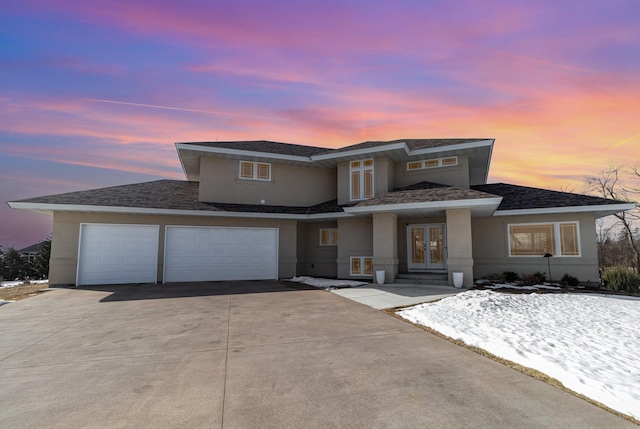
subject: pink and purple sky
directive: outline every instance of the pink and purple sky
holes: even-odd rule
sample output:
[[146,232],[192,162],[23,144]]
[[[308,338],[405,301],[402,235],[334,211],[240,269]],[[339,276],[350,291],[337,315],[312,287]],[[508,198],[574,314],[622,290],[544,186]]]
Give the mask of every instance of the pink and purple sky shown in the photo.
[[20,248],[42,240],[51,230],[51,217],[9,209],[4,201],[164,178],[184,179],[174,145],[176,141],[270,140],[335,148],[364,141],[406,138],[486,137],[496,139],[489,180],[556,189],[582,190],[583,179],[613,164],[639,162],[640,143],[640,4],[637,0],[439,1],[258,1],[24,0],[3,3],[0,23],[0,245]]

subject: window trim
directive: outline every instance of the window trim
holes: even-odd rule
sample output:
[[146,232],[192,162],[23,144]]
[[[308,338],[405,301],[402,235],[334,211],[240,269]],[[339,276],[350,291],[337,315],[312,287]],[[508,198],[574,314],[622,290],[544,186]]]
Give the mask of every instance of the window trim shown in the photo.
[[[458,156],[448,156],[446,157],[436,158],[432,158],[424,160],[418,160],[408,161],[406,165],[406,172],[428,169],[459,166],[459,160]],[[454,162],[450,164],[444,164],[445,160],[454,160]],[[428,163],[434,163],[435,161],[435,165],[428,165]],[[414,165],[419,163],[420,165],[418,168]],[[410,167],[413,163],[414,167]]]
[[[373,263],[373,256],[351,256],[350,259],[350,276],[367,277],[373,277],[374,272]],[[353,264],[354,260],[358,260],[359,262],[360,272],[354,272],[353,268]],[[367,273],[365,268],[367,265],[367,261],[371,268],[371,272]]]
[[[271,163],[253,161],[249,161],[239,160],[239,172],[238,177],[242,180],[254,180],[266,182],[267,181],[271,181],[272,175],[272,167]],[[252,167],[252,176],[250,177],[243,176],[243,164],[250,164]],[[258,174],[260,166],[268,166],[268,178],[260,178]]]
[[[322,246],[336,246],[338,245],[337,238],[337,232],[338,234],[337,228],[320,228],[319,233],[319,245]],[[328,240],[327,242],[323,242],[323,232],[327,231],[328,236]]]
[[[582,257],[581,245],[580,228],[579,221],[552,221],[548,222],[511,223],[507,224],[507,235],[508,257],[513,258],[539,258],[544,255],[513,255],[511,247],[511,226],[532,226],[551,225],[553,228],[553,232],[554,248],[553,257],[564,258],[577,258]],[[562,246],[560,225],[575,225],[576,237],[576,243],[578,254],[576,255],[566,255],[562,254]]]
[[[372,157],[367,159],[349,161],[349,189],[350,201],[361,201],[373,198],[375,192],[374,161]],[[358,172],[358,195],[354,197],[354,173]],[[367,177],[370,177],[370,194],[366,195],[365,193],[368,187],[367,184]],[[357,167],[352,166],[354,163],[358,163]]]

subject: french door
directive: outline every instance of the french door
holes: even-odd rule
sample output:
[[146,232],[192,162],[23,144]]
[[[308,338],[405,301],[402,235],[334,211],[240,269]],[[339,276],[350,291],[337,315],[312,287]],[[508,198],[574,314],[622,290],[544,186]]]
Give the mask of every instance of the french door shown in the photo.
[[445,224],[423,224],[421,225],[410,225],[407,227],[408,259],[408,267],[409,271],[431,270],[446,270],[446,247]]

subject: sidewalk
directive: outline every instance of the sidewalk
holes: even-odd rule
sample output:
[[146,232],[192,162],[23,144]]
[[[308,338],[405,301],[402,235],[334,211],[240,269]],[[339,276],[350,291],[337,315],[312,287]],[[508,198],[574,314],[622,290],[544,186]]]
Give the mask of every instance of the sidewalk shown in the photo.
[[381,285],[373,284],[350,288],[344,288],[331,290],[331,292],[344,297],[376,309],[382,309],[406,306],[417,304],[425,302],[436,301],[446,297],[455,295],[467,289],[458,289],[452,286],[419,285],[411,284],[394,284]]

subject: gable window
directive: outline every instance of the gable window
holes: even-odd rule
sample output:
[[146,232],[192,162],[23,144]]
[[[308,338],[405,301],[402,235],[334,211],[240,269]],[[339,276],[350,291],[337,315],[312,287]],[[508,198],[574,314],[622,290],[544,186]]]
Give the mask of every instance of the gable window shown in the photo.
[[271,164],[258,162],[240,161],[240,179],[263,180],[267,181],[271,180]]
[[337,228],[325,228],[320,230],[320,246],[337,246],[338,242],[337,241]]
[[373,257],[350,257],[351,267],[351,276],[373,276]]
[[407,171],[411,171],[416,170],[443,167],[454,166],[458,165],[458,156],[452,156],[450,157],[445,157],[441,158],[429,159],[422,161],[411,161],[407,163]]
[[555,223],[509,224],[509,256],[542,256],[547,253],[557,256],[580,256],[580,250],[578,222],[553,222]]
[[368,159],[366,160],[350,162],[350,190],[351,200],[362,200],[372,198],[374,193],[373,178],[373,159]]

